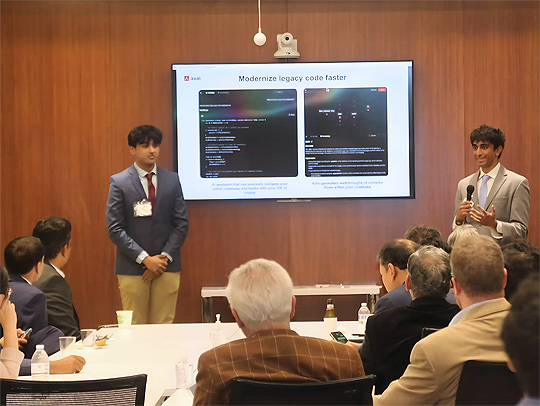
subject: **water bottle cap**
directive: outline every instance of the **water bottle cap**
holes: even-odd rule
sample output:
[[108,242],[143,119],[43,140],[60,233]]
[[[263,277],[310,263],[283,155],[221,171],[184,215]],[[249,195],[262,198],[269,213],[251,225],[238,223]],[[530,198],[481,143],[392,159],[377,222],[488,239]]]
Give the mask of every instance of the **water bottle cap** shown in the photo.
[[367,303],[361,303],[361,306],[366,306],[367,308]]
[[41,349],[44,349],[44,345],[42,344],[38,344],[37,346],[36,344],[36,348],[37,350]]
[[221,329],[221,325],[220,314],[216,314],[216,318],[215,327],[213,328],[217,329]]

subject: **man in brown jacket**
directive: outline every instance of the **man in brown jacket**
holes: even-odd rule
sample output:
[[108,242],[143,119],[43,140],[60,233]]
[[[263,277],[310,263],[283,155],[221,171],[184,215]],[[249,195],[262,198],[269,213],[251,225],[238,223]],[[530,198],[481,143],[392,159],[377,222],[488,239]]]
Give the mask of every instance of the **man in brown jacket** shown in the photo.
[[295,298],[292,293],[293,283],[287,272],[277,262],[261,259],[250,261],[231,272],[226,293],[233,315],[246,337],[214,348],[202,354],[199,359],[197,383],[193,405],[227,404],[232,378],[239,377],[260,380],[302,382],[329,381],[363,376],[364,372],[360,356],[354,348],[339,343],[311,337],[302,337],[290,329],[290,319],[294,316],[295,306]]

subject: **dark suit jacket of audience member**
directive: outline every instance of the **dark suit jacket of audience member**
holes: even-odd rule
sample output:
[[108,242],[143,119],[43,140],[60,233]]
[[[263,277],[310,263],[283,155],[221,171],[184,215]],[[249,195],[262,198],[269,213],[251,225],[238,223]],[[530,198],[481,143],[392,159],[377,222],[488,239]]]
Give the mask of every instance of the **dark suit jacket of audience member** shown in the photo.
[[58,328],[63,332],[65,336],[74,336],[80,339],[80,329],[78,316],[74,307],[72,299],[72,294],[70,286],[63,276],[59,274],[53,266],[46,260],[45,265],[41,276],[33,285],[39,289],[45,294],[47,301],[47,311],[49,324]]
[[[397,288],[389,292],[382,297],[376,302],[374,310],[374,315],[382,311],[392,309],[398,307],[408,306],[412,302],[412,298],[410,294],[406,289],[405,283]],[[456,304],[456,300],[454,294],[450,291],[446,297],[446,301],[452,304]]]
[[411,303],[412,299],[409,292],[407,291],[404,283],[397,288],[387,293],[378,300],[375,304],[374,315],[382,311],[398,307],[407,306]]
[[364,343],[360,349],[360,353],[366,374],[375,374],[377,378],[375,389],[375,395],[383,392],[393,380],[400,378],[409,363],[409,357],[413,347],[420,340],[423,327],[443,328],[447,326],[451,320],[460,310],[458,306],[448,303],[445,299],[424,297],[413,300],[409,306],[396,308],[380,312],[370,317],[367,322],[365,339]]
[[9,273],[9,285],[12,290],[10,300],[15,306],[17,317],[17,327],[24,330],[31,328],[36,332],[48,326],[47,304],[45,295],[37,288],[28,282],[18,274]]

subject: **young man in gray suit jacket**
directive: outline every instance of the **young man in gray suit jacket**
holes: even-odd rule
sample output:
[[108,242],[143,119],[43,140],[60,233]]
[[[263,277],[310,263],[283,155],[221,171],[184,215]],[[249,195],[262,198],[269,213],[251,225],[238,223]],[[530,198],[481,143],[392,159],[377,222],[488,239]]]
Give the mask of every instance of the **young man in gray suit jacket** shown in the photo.
[[[526,178],[508,170],[499,162],[505,143],[505,137],[502,130],[483,125],[472,131],[470,138],[476,160],[480,170],[461,180],[458,184],[455,201],[455,215],[453,228],[466,223],[471,224],[478,230],[479,234],[493,237],[498,244],[503,245],[513,240],[526,238],[528,232],[529,210],[529,184]],[[471,198],[468,195],[468,189],[474,188]]]
[[188,223],[186,207],[177,173],[156,166],[156,161],[159,155],[162,132],[151,124],[135,127],[128,135],[129,149],[134,158],[134,165],[111,177],[106,216],[109,237],[117,247],[115,268],[124,309],[133,311],[133,324],[151,323],[173,323],[180,280],[180,249],[188,232]]

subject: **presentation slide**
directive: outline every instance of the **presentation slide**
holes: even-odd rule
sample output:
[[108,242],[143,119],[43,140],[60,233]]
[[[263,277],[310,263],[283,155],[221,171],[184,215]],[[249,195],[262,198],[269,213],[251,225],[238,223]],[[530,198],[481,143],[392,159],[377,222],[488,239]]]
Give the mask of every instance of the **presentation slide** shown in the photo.
[[185,198],[189,200],[356,198],[383,197],[414,197],[414,183],[412,105],[412,61],[390,62],[283,63],[265,64],[173,65],[174,109],[176,125],[177,167]]

